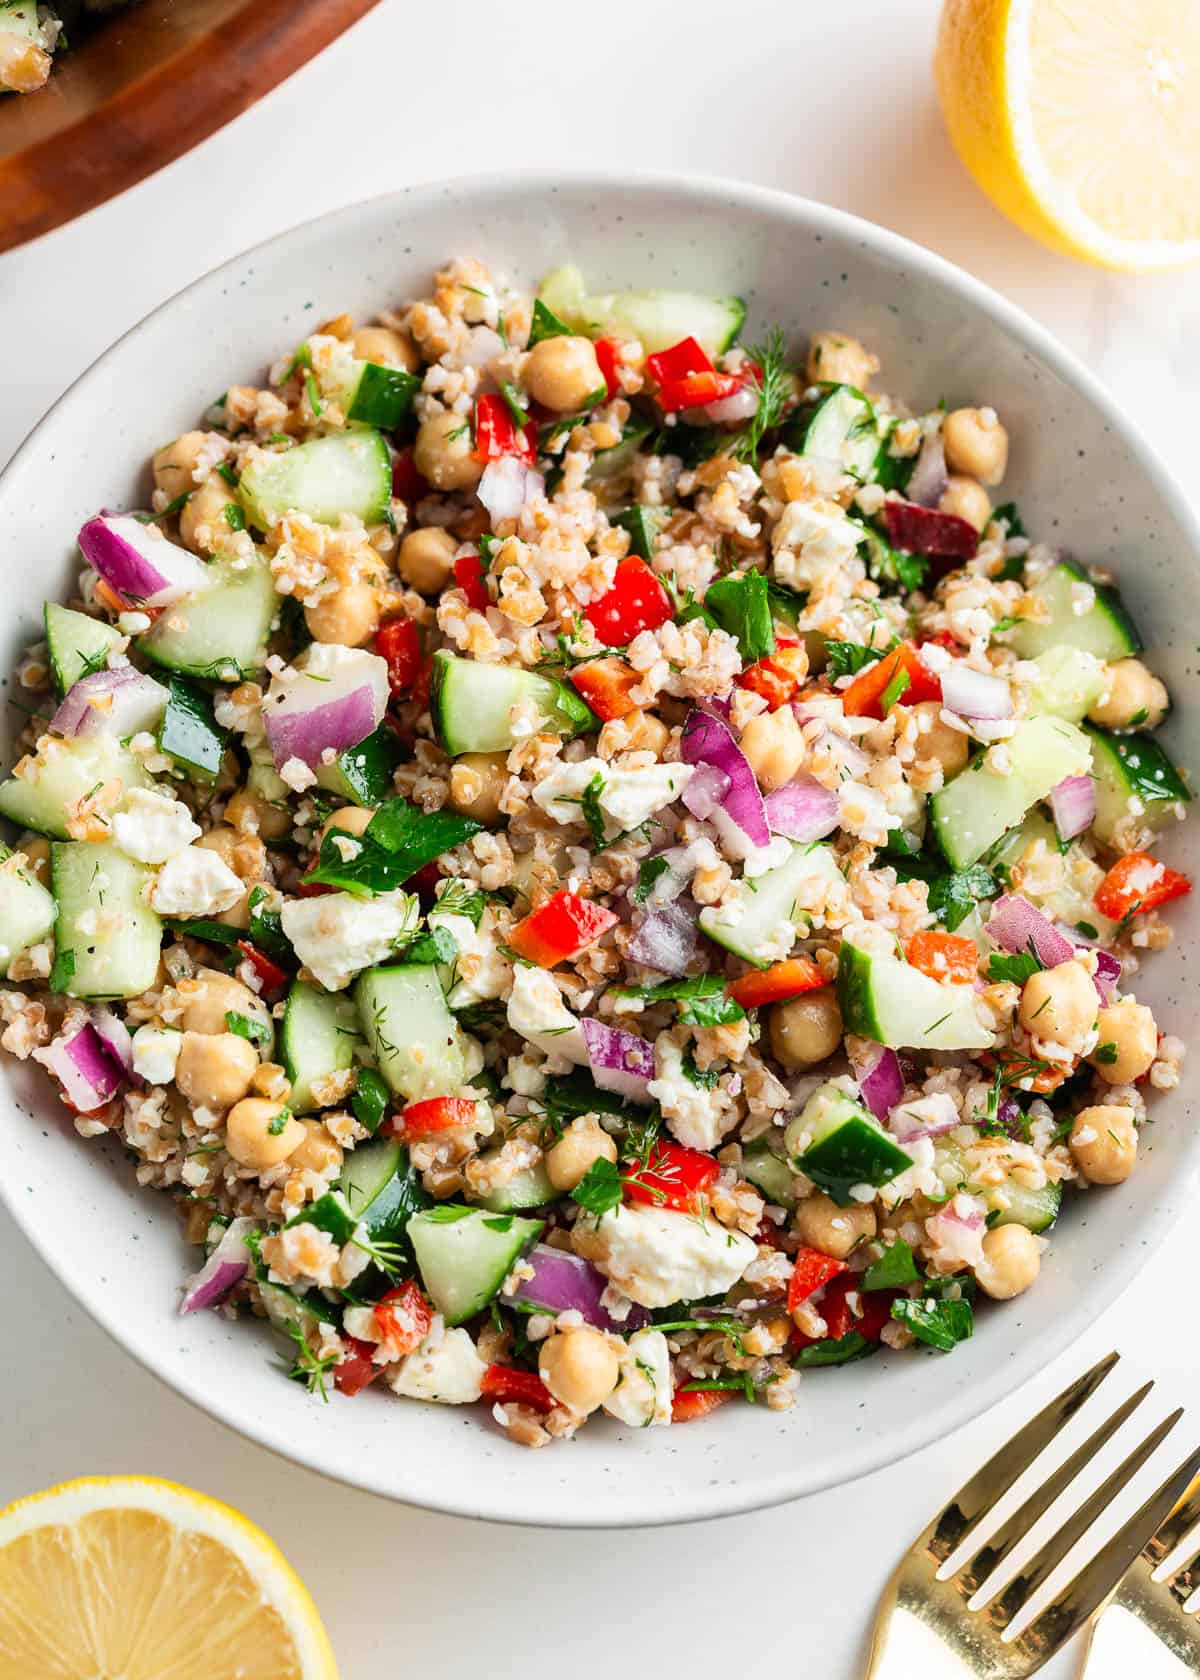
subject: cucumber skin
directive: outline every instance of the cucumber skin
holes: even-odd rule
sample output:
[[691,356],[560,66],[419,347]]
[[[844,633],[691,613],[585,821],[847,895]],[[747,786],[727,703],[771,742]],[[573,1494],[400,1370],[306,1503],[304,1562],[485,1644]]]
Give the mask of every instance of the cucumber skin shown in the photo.
[[1138,734],[1118,735],[1088,726],[1085,731],[1091,743],[1098,806],[1093,826],[1096,837],[1104,843],[1110,842],[1122,817],[1126,815],[1126,802],[1132,795],[1141,800],[1146,809],[1138,821],[1154,830],[1171,822],[1175,804],[1190,802],[1193,796],[1160,745],[1150,736]]
[[[504,751],[514,743],[507,718],[489,717],[485,706],[470,706],[471,671],[478,668],[489,672],[482,682],[490,682],[491,668],[441,650],[435,653],[432,660],[429,707],[439,745],[451,756],[474,751]],[[568,737],[599,730],[600,722],[589,706],[568,685],[548,676],[504,667],[506,677],[528,679],[511,684],[518,695],[522,689],[539,698],[541,727],[546,731]],[[461,701],[471,712],[475,733],[465,733],[452,715],[460,709],[454,691],[466,687]]]
[[847,940],[840,947],[837,983],[837,995],[845,1032],[883,1044],[882,1028],[875,1011],[870,982],[871,958]]
[[[1057,573],[1066,574],[1070,580],[1087,583],[1095,592],[1095,605],[1078,623],[1093,619],[1093,613],[1106,617],[1115,629],[1103,650],[1089,649],[1105,660],[1114,660],[1135,655],[1144,647],[1140,633],[1115,586],[1093,584],[1083,567],[1069,559],[1064,559],[1047,575],[1047,579]],[[1082,646],[1087,644],[1074,639],[1069,625],[1030,623],[1016,627],[1010,639],[1010,645],[1021,658],[1034,658],[1057,643]]]
[[[542,1234],[544,1221],[492,1214],[473,1208],[455,1221],[427,1219],[421,1214],[413,1215],[408,1234],[426,1292],[450,1328],[462,1324],[484,1309],[497,1293],[514,1265]],[[489,1242],[485,1245],[493,1250],[485,1279],[466,1290],[452,1287],[457,1280],[451,1277],[451,1288],[445,1288],[445,1271],[455,1271],[454,1246],[469,1249],[472,1226],[476,1231],[481,1223],[508,1219],[508,1230],[493,1232],[488,1228],[489,1236],[509,1236],[509,1243]],[[479,1256],[461,1255],[460,1265],[478,1267]],[[462,1234],[455,1240],[447,1233],[457,1230]]]
[[103,621],[47,601],[43,610],[44,625],[48,651],[59,697],[63,697],[83,673],[90,656],[103,650],[114,651],[121,647],[125,639],[115,628]]
[[[379,523],[386,515],[391,493],[391,465],[386,442],[380,432],[366,427],[349,432],[318,438],[277,455],[243,472],[238,488],[248,521],[261,531],[267,531],[276,520],[291,511],[308,513],[316,522],[335,525],[342,512],[359,515],[365,524]],[[287,487],[297,471],[297,463],[308,466],[328,455],[356,445],[361,450],[364,481],[374,471],[375,482],[369,495],[361,496],[355,505],[334,505],[323,496],[289,495]]]
[[[296,979],[289,990],[279,1036],[282,1060],[292,1087],[289,1105],[296,1114],[315,1112],[320,1106],[313,1097],[312,1084],[316,1078],[354,1066],[354,1045],[361,1042],[356,1014],[348,999],[321,991]],[[306,1070],[304,1065],[315,1036],[327,1034],[334,1043],[336,1054],[318,1071]],[[353,1031],[354,1037],[347,1036],[346,1026]]]
[[[363,1031],[383,1077],[393,1095],[405,1103],[436,1096],[455,1095],[464,1081],[464,1038],[446,1003],[436,968],[425,965],[395,965],[366,970],[355,983],[353,993]],[[414,991],[407,1008],[417,1005],[418,1029],[423,1035],[439,1013],[442,1018],[433,1023],[437,1036],[445,1038],[445,1048],[438,1056],[429,1053],[432,1048],[421,1036],[416,1041],[426,1055],[418,1070],[411,1059],[412,1037],[405,1041],[392,1016],[398,1002],[392,994],[398,976]]]
[[[111,738],[100,735],[78,737],[75,743],[55,741],[49,764],[42,764],[40,774],[31,779],[13,776],[0,783],[0,815],[21,828],[27,828],[54,839],[67,840],[65,805],[84,796],[95,783],[118,775],[126,788],[151,786],[151,780],[140,761]],[[53,786],[65,776],[67,799],[47,793],[46,782]],[[70,764],[82,761],[87,768],[71,777]],[[54,762],[65,755],[65,762]]]
[[[139,893],[153,871],[127,857],[111,842],[55,841],[51,847],[51,872],[56,905],[56,967],[69,951],[75,958],[75,970],[60,988],[68,996],[90,1000],[119,999],[139,996],[153,985],[158,970],[162,933],[162,920],[139,899]],[[97,869],[109,876],[109,891],[124,895],[118,939],[102,928],[93,934],[80,934],[75,923],[84,909],[104,907],[92,904],[90,895]],[[80,867],[87,880],[83,885],[75,877]],[[109,903],[108,913],[119,906]]]

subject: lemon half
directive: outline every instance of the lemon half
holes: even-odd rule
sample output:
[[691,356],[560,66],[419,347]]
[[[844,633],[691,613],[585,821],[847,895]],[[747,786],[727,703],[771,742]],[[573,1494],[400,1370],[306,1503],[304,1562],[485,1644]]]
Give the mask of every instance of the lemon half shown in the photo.
[[1200,261],[1200,0],[946,0],[938,36],[934,73],[953,143],[976,180],[1010,219],[1051,247],[1103,266],[1129,271],[1155,270]]
[[279,1551],[261,1531],[229,1507],[183,1487],[153,1478],[120,1477],[77,1479],[15,1503],[0,1512],[0,1680],[293,1680],[338,1680],[333,1654],[309,1594]]

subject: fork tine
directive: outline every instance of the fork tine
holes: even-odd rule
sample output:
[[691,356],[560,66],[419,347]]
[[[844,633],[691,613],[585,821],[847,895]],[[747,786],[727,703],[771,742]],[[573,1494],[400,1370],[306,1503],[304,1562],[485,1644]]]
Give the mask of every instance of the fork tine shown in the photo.
[[998,1596],[979,1612],[999,1633],[1009,1625],[1071,1549],[1152,1455],[1182,1415],[1182,1408],[1178,1408],[1158,1425],[1154,1431],[1124,1460],[1050,1538],[1025,1568],[1012,1579]]
[[964,1565],[957,1578],[957,1585],[964,1599],[971,1598],[985,1580],[992,1576],[1011,1551],[1125,1422],[1151,1391],[1154,1381],[1149,1381],[1136,1391],[1040,1486],[1026,1500]]
[[[1185,1537],[1190,1529],[1200,1522],[1200,1477],[1193,1486],[1186,1491],[1184,1497],[1144,1548],[1147,1559],[1152,1568],[1157,1568]],[[1197,1536],[1197,1547],[1200,1548],[1200,1536]]]
[[930,1524],[913,1549],[926,1551],[938,1567],[973,1531],[1061,1429],[1089,1399],[1118,1362],[1119,1354],[1115,1350],[1074,1382],[1017,1432],[983,1467],[962,1486]]
[[1196,1450],[1171,1474],[1128,1521],[1014,1642],[1011,1647],[1032,1658],[1045,1659],[1064,1644],[1105,1600],[1137,1557],[1139,1552],[1200,1469],[1200,1449]]

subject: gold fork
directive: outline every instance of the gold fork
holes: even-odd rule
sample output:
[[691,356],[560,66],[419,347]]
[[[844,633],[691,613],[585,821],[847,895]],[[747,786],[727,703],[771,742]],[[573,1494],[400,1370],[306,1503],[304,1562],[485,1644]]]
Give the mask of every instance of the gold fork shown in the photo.
[[1152,1680],[1183,1680],[1183,1676],[1200,1674],[1200,1613],[1184,1613],[1183,1604],[1200,1586],[1200,1532],[1198,1530],[1180,1564],[1162,1581],[1154,1582],[1153,1575],[1200,1521],[1200,1478],[1148,1542],[1090,1628],[1083,1666],[1090,1680],[1125,1680],[1135,1668]]
[[1026,1680],[1059,1651],[1105,1599],[1174,1506],[1200,1467],[1200,1449],[1183,1462],[1022,1633],[1007,1642],[1001,1637],[1079,1539],[1141,1469],[1182,1415],[1180,1408],[1162,1421],[988,1604],[972,1612],[967,1604],[1064,1490],[1129,1417],[1154,1386],[1148,1382],[1118,1407],[949,1579],[937,1580],[937,1571],[970,1536],[1064,1426],[1083,1407],[1118,1361],[1114,1352],[1082,1376],[1021,1429],[944,1507],[901,1561],[885,1590],[876,1621],[866,1680]]

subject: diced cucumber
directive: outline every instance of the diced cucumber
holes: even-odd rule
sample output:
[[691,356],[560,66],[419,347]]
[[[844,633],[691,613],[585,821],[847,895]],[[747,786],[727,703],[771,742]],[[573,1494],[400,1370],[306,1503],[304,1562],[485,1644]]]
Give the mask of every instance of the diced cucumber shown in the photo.
[[807,845],[793,844],[791,855],[784,863],[755,878],[744,878],[739,891],[727,897],[723,906],[705,908],[698,919],[703,932],[719,944],[759,968],[767,968],[781,955],[778,946],[780,928],[790,923],[797,932],[804,918],[796,903],[802,885],[817,879],[840,883],[843,878],[831,847],[815,842]]
[[401,759],[401,746],[396,732],[383,723],[369,736],[344,752],[330,765],[319,765],[315,772],[318,785],[348,803],[368,808],[377,807],[393,794],[393,772]]
[[1010,1175],[998,1184],[981,1184],[970,1179],[965,1156],[959,1145],[940,1137],[934,1144],[935,1169],[945,1184],[947,1197],[961,1188],[982,1199],[988,1208],[989,1225],[1021,1224],[1035,1234],[1043,1233],[1055,1222],[1061,1208],[1062,1183],[1048,1183],[1037,1189],[1027,1187]]
[[784,1139],[794,1170],[805,1174],[842,1206],[849,1204],[851,1187],[858,1185],[882,1186],[913,1165],[911,1158],[879,1124],[869,1112],[837,1086],[829,1082],[819,1087],[787,1128]]
[[[478,1198],[479,1204],[489,1210],[502,1213],[533,1208],[541,1208],[561,1199],[562,1193],[552,1186],[543,1162],[539,1162],[517,1173],[502,1186]],[[485,1154],[480,1161],[487,1161]]]
[[446,1004],[436,965],[411,964],[371,969],[360,976],[353,991],[363,1031],[380,1070],[393,1094],[408,1102],[439,1096],[455,1096],[465,1081],[466,1040]]
[[1193,798],[1172,762],[1152,737],[1138,734],[1117,735],[1089,727],[1085,732],[1091,743],[1097,814],[1092,825],[1097,839],[1106,844],[1112,842],[1121,823],[1134,816],[1137,824],[1156,831],[1175,820],[1179,807]]
[[325,992],[297,979],[290,986],[281,1029],[281,1049],[284,1068],[291,1083],[290,1108],[301,1115],[329,1105],[330,1099],[322,1100],[314,1093],[314,1084],[354,1065],[356,1047],[363,1042],[357,1012],[350,998]]
[[1073,723],[1079,723],[1105,690],[1104,664],[1093,654],[1084,649],[1063,644],[1049,648],[1036,659],[1037,674],[1030,688],[1028,709],[1030,715],[1043,715],[1062,718]]
[[[1019,827],[1009,831],[988,854],[985,863],[1007,883],[1015,886],[1052,920],[1080,932],[1084,937],[1107,942],[1118,925],[1095,909],[1094,894],[1105,873],[1074,841],[1063,851],[1054,826],[1039,808],[1030,812]],[[1031,880],[1013,878],[1013,867],[1023,862],[1036,863],[1033,848],[1040,845],[1044,854],[1063,857],[1061,870],[1035,869]]]
[[458,1326],[484,1309],[497,1294],[512,1267],[543,1231],[543,1222],[446,1204],[415,1214],[408,1224],[408,1235],[426,1292],[449,1326]]
[[186,596],[165,608],[137,644],[142,652],[160,666],[201,679],[236,682],[253,675],[265,661],[267,639],[280,604],[266,560],[257,555],[249,562],[222,556],[209,564],[211,583],[203,592]]
[[151,871],[119,850],[113,842],[55,842],[51,847],[52,886],[57,907],[54,988],[76,998],[105,999],[134,997],[151,988],[158,973],[163,923],[144,901]]
[[670,508],[636,504],[611,517],[611,523],[626,530],[630,537],[630,552],[649,561],[656,550],[658,534],[673,514]]
[[0,844],[0,978],[7,976],[12,961],[21,953],[46,939],[53,929],[56,917],[56,904],[51,894],[32,874],[23,855]]
[[[1042,603],[1047,615],[1037,620],[1023,618],[1009,636],[1009,643],[1021,658],[1035,658],[1054,646],[1067,645],[1085,650],[1106,663],[1137,653],[1144,644],[1116,589],[1091,583],[1084,568],[1072,560],[1063,560],[1044,575],[1031,593]],[[1094,592],[1084,611],[1075,608],[1089,599],[1078,586],[1082,585]]]
[[734,296],[718,297],[681,291],[653,290],[586,295],[581,274],[573,265],[565,265],[547,275],[538,291],[543,303],[564,322],[594,338],[613,333],[638,340],[648,354],[663,350],[691,336],[714,358],[735,343],[747,313],[743,299]]
[[0,783],[0,814],[19,826],[56,838],[67,838],[70,810],[102,784],[119,779],[125,790],[151,785],[141,761],[114,739],[103,734],[63,740],[48,736],[42,738],[36,755],[24,761],[25,771]]
[[[348,1156],[338,1184],[292,1218],[289,1224],[313,1223],[341,1244],[349,1242],[361,1226],[359,1241],[374,1246],[383,1244],[406,1249],[407,1226],[414,1214],[430,1205],[404,1145],[392,1139],[379,1139],[361,1145]],[[395,1262],[394,1252],[379,1257]]]
[[332,1304],[324,1300],[316,1289],[301,1293],[268,1282],[262,1277],[257,1279],[259,1296],[267,1317],[273,1327],[289,1338],[297,1336],[306,1339],[314,1332],[319,1324],[337,1324],[339,1315]]
[[987,754],[981,754],[931,798],[930,809],[939,844],[948,861],[958,869],[972,865],[1010,828],[1021,822],[1027,811],[1065,778],[1089,773],[1092,751],[1087,735],[1065,719],[1042,716],[1018,722],[1011,737],[1003,745],[1009,766],[1001,773],[988,767]]
[[176,674],[170,681],[167,705],[158,733],[159,749],[196,776],[207,781],[215,778],[221,767],[228,732],[217,726],[210,697]]
[[1003,881],[1008,881],[1013,868],[1037,841],[1042,841],[1052,849],[1057,849],[1058,841],[1054,825],[1039,808],[1030,811],[1020,824],[1006,832],[990,850],[985,860],[988,867],[999,874]]
[[248,520],[262,532],[290,511],[305,514],[320,523],[336,526],[342,514],[357,516],[368,526],[384,519],[391,498],[392,470],[386,441],[379,431],[366,428],[318,438],[279,453],[264,453],[244,468],[238,489]]
[[571,736],[599,728],[599,719],[571,687],[555,679],[517,667],[479,662],[440,650],[433,655],[429,708],[439,744],[449,755],[507,750],[515,741],[511,720],[514,708],[520,707],[536,731]]
[[838,997],[845,1031],[894,1048],[906,1047],[933,1050],[989,1049],[995,1037],[979,1018],[973,987],[942,984],[896,957],[876,956],[845,939],[839,956]]
[[846,471],[865,481],[872,477],[880,446],[880,432],[874,407],[868,398],[853,386],[839,383],[829,388],[814,408],[806,411],[788,427],[789,442],[801,454],[837,463]]
[[126,639],[116,628],[103,621],[47,601],[44,607],[45,632],[49,656],[59,697],[64,696],[70,687],[84,675],[107,665],[108,655],[121,649]]
[[743,1146],[742,1157],[742,1173],[747,1180],[764,1194],[770,1204],[791,1210],[796,1204],[795,1177],[786,1158],[775,1150],[767,1139],[761,1138]]
[[395,429],[411,410],[416,393],[421,389],[421,379],[405,370],[356,359],[350,365],[350,372],[341,393],[341,404],[347,421],[387,431]]

